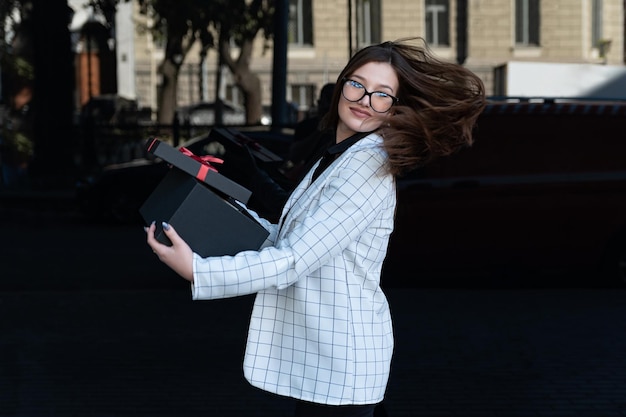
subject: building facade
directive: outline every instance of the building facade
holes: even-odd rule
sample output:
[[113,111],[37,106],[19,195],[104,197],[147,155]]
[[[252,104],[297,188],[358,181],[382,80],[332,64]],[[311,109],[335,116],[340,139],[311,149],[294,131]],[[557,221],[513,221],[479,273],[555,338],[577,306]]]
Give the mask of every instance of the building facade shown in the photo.
[[[325,83],[334,81],[352,53],[363,46],[382,41],[417,36],[424,37],[440,58],[461,63],[479,75],[485,83],[488,95],[494,95],[494,69],[512,61],[523,61],[555,63],[579,63],[624,66],[624,0],[328,0],[289,0],[287,101],[295,104],[300,111],[306,111],[316,103],[318,92]],[[136,15],[131,21],[142,23],[135,28],[133,42],[135,98],[140,107],[156,108],[157,69],[164,52],[140,26],[149,25],[149,17]],[[203,68],[199,68],[199,54],[193,51],[188,54],[181,70],[179,81],[178,105],[182,106],[199,101],[213,101],[215,97],[216,53],[210,50]],[[271,103],[272,65],[271,51],[263,55],[260,35],[251,67],[262,79],[264,105]],[[223,70],[224,88],[219,93],[221,97],[237,104],[242,101],[228,71]],[[199,90],[201,72],[204,78],[204,92]]]

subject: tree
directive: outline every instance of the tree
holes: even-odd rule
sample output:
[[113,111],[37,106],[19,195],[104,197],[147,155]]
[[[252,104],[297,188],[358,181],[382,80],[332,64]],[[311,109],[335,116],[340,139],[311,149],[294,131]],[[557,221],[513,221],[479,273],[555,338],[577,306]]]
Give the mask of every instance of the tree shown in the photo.
[[13,53],[14,47],[6,40],[15,40],[16,32],[20,32],[20,26],[27,19],[32,8],[31,1],[15,0],[3,0],[0,4],[0,68],[2,68],[3,76],[12,75],[20,75],[26,78],[32,79],[32,62],[26,61],[17,56]]
[[[143,5],[152,9],[156,15],[156,24],[154,28],[159,34],[166,36],[166,47],[164,59],[159,69],[162,82],[160,88],[158,118],[160,122],[172,121],[176,106],[177,81],[180,68],[193,43],[197,41],[201,42],[201,54],[206,54],[207,50],[216,46],[214,32],[217,32],[218,65],[225,64],[234,75],[235,83],[243,93],[247,124],[259,124],[262,117],[261,86],[259,77],[250,70],[254,39],[261,30],[266,40],[271,38],[273,26],[274,2],[270,0],[254,0],[250,2],[243,0],[184,0],[139,0]],[[231,41],[239,48],[239,55],[235,59],[231,53]],[[216,102],[220,103],[220,98],[216,96]],[[219,78],[220,68],[216,70]]]
[[0,68],[2,68],[2,101],[5,106],[5,111],[0,116],[4,121],[0,135],[0,160],[2,167],[2,174],[0,174],[0,183],[11,186],[24,184],[28,178],[28,168],[34,153],[34,145],[31,101],[33,96],[34,74],[34,68],[32,22],[31,14],[32,4],[15,0],[0,4],[0,21],[4,22],[0,27]]
[[[274,0],[138,0],[143,14],[151,14],[154,20],[154,25],[147,29],[152,31],[156,38],[165,39],[165,51],[164,58],[158,69],[161,81],[159,87],[157,116],[159,123],[172,123],[177,105],[176,98],[179,71],[185,59],[195,42],[201,42],[201,59],[205,58],[208,50],[215,49],[219,56],[218,61],[227,66],[233,74],[237,86],[241,89],[244,99],[247,123],[256,124],[260,122],[262,112],[260,79],[250,69],[254,40],[259,32],[263,32],[265,40],[272,38],[273,28]],[[106,9],[109,5],[128,0],[94,0],[97,8]],[[239,55],[232,58],[231,41],[239,48]]]
[[[0,45],[0,59],[2,59],[3,85],[8,87],[7,92],[10,110],[29,117],[21,117],[22,130],[12,137],[22,138],[26,137],[32,144],[27,164],[30,176],[46,181],[60,179],[57,175],[67,177],[73,165],[71,148],[72,144],[73,84],[72,52],[68,26],[71,18],[71,11],[66,0],[3,0],[0,4],[0,17],[2,24],[3,35]],[[6,29],[13,34],[10,43],[5,44]],[[11,20],[14,15],[20,18]]]
[[[248,124],[259,124],[262,116],[262,96],[260,77],[251,71],[250,66],[252,56],[254,41],[258,33],[262,31],[266,41],[273,37],[273,20],[275,9],[274,1],[254,0],[248,5],[244,0],[234,2],[230,1],[222,1],[225,5],[219,8],[222,12],[216,21],[216,25],[219,33],[218,52],[220,57],[220,61],[228,67],[234,76],[235,83],[241,89],[244,99],[244,103],[246,110],[246,119]],[[233,58],[231,51],[231,40],[239,47],[239,57]],[[264,43],[264,53],[268,48],[268,43]]]
[[216,11],[217,2],[208,0],[139,0],[143,13],[154,13],[155,24],[151,29],[160,38],[165,38],[165,51],[164,58],[158,69],[161,81],[158,87],[158,102],[157,117],[159,122],[165,124],[173,121],[177,105],[176,101],[179,72],[185,58],[196,41],[200,41],[204,45],[203,49],[213,46],[213,35],[211,27]]

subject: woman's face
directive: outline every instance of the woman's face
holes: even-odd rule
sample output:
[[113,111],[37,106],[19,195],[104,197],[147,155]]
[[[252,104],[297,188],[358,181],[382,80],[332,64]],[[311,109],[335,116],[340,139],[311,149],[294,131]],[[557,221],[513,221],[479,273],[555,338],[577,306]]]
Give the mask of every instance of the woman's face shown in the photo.
[[[362,66],[346,77],[349,81],[342,83],[342,92],[338,105],[339,122],[337,128],[337,135],[336,142],[338,143],[358,132],[369,132],[378,128],[389,114],[389,110],[377,113],[371,106],[372,95],[365,94],[359,98],[361,93],[382,92],[397,97],[399,84],[397,75],[391,64],[384,62],[371,62]],[[380,96],[374,106],[380,110]],[[352,99],[359,99],[356,101],[349,101],[346,96]]]

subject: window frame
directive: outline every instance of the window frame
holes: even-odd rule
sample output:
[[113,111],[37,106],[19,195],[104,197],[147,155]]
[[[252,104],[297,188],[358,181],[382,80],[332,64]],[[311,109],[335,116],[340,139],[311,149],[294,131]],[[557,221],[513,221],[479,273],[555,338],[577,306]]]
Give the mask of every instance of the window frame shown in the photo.
[[289,17],[287,33],[289,46],[305,47],[314,45],[313,18],[313,7],[312,0],[289,0]]
[[600,43],[603,38],[603,0],[591,0],[591,43],[593,48],[600,48]]
[[425,38],[429,45],[433,47],[451,47],[451,19],[450,0],[425,0],[424,5],[425,16],[424,18]]
[[540,0],[515,0],[515,44],[521,46],[540,46],[540,9],[541,7]]
[[313,83],[290,83],[288,86],[288,92],[287,96],[288,101],[295,105],[299,111],[306,111],[315,106],[317,96],[316,95],[316,85]]
[[356,13],[355,11],[356,33],[357,38],[356,43],[358,49],[374,44],[380,43],[382,38],[381,9],[381,0],[356,0]]

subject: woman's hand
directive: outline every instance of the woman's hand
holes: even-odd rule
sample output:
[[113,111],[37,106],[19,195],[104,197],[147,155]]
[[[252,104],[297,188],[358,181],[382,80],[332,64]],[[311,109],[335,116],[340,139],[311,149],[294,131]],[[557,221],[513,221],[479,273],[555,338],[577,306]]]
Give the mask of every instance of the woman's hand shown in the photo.
[[168,246],[157,241],[154,234],[156,229],[154,221],[149,227],[145,228],[147,235],[147,243],[162,262],[169,266],[174,271],[188,281],[193,282],[193,251],[185,241],[180,237],[172,226],[167,223],[163,222],[163,230],[172,243],[172,246]]

